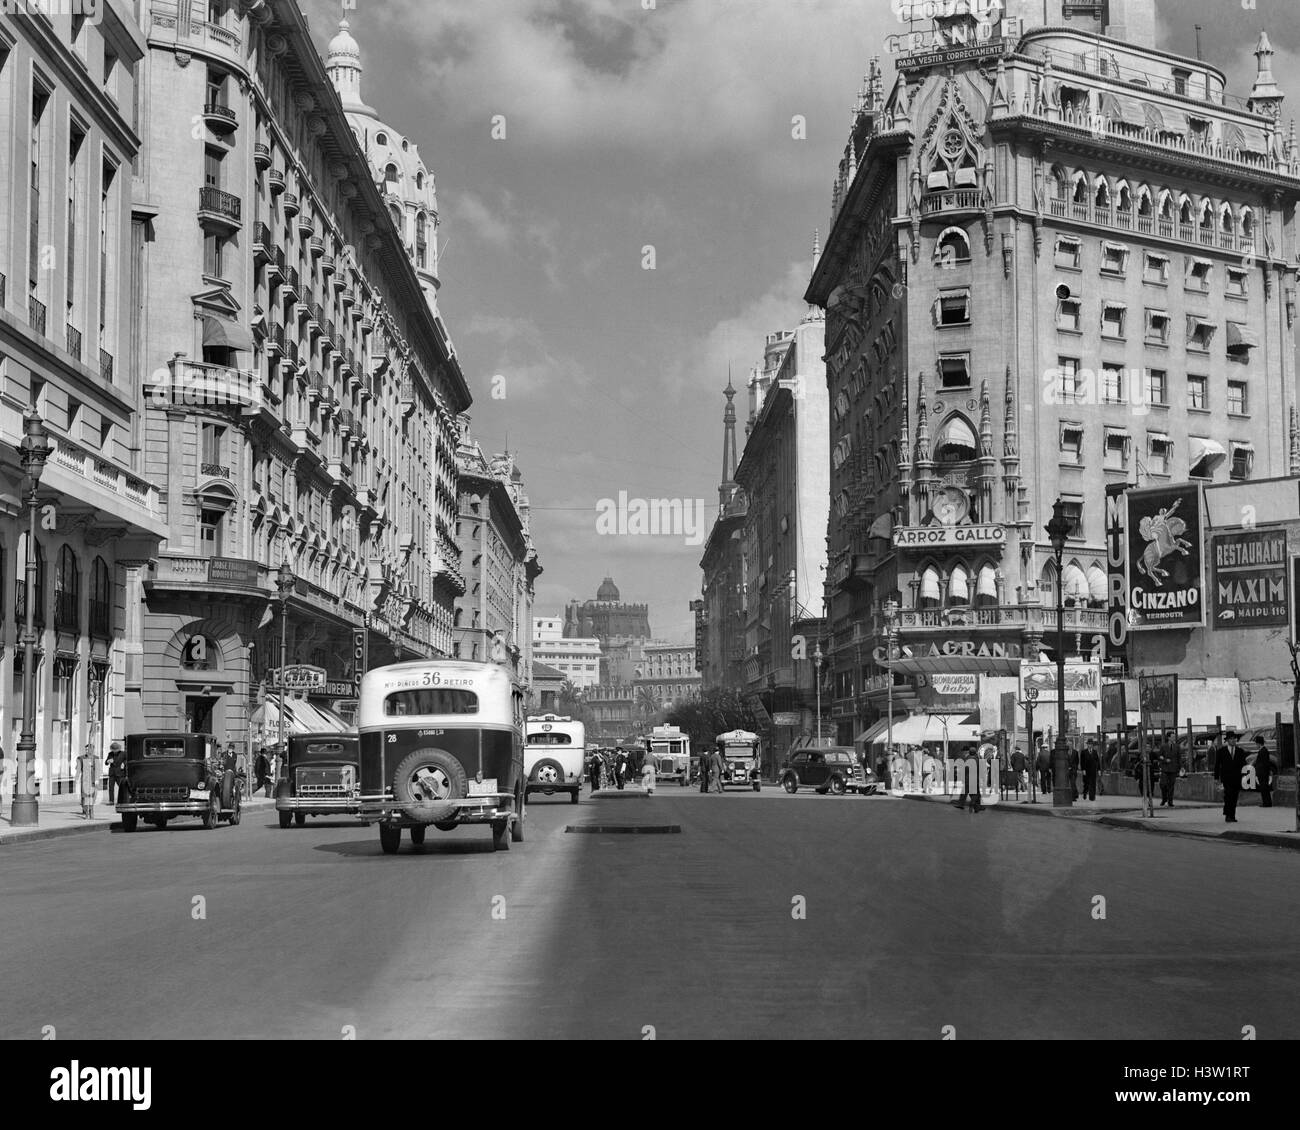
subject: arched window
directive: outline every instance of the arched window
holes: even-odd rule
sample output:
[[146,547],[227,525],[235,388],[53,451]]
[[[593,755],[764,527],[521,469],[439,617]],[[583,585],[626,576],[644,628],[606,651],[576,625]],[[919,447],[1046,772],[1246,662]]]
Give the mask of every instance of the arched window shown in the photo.
[[993,607],[998,604],[997,581],[996,568],[991,564],[984,564],[978,572],[976,588],[975,603],[977,607]]
[[1185,225],[1189,225],[1193,223],[1193,218],[1194,214],[1192,201],[1185,195],[1180,198],[1179,205],[1179,223]]
[[66,544],[60,551],[55,581],[55,626],[56,630],[79,634],[80,629],[79,616],[79,568],[75,552]]
[[970,462],[976,458],[978,450],[975,434],[969,423],[961,416],[952,416],[944,423],[937,434],[934,449],[936,463],[944,464]]
[[1056,572],[1054,564],[1049,561],[1044,565],[1039,577],[1040,597],[1043,607],[1050,608],[1055,605],[1056,581]]
[[1108,590],[1108,577],[1106,571],[1095,561],[1089,567],[1087,572],[1088,594],[1088,603],[1090,608],[1103,608],[1107,606]]
[[1212,202],[1206,199],[1202,204],[1200,223],[1202,229],[1212,230],[1214,226],[1214,214]]
[[1077,561],[1072,561],[1063,567],[1063,601],[1066,607],[1071,607],[1082,604],[1088,599],[1089,592],[1086,577]]
[[948,606],[963,607],[969,605],[970,601],[969,582],[969,576],[965,567],[961,565],[955,565],[950,573],[948,589]]
[[1121,182],[1117,189],[1117,209],[1122,212],[1131,212],[1132,208],[1132,196],[1131,191],[1127,183]]
[[922,572],[918,594],[918,606],[922,609],[932,609],[938,607],[941,601],[939,573],[935,567],[929,566]]
[[1073,194],[1073,203],[1080,204],[1086,204],[1088,199],[1088,184],[1086,176],[1081,172],[1075,174]]
[[395,194],[399,193],[400,177],[398,166],[393,162],[389,162],[385,168],[384,173],[384,187],[386,192],[390,192]]
[[1159,219],[1164,222],[1172,223],[1174,216],[1174,207],[1172,195],[1167,189],[1160,194],[1159,213]]
[[1097,208],[1105,209],[1109,209],[1111,200],[1110,189],[1105,177],[1098,178],[1094,199],[1094,203]]
[[1049,175],[1049,187],[1053,199],[1064,201],[1067,197],[1067,178],[1065,172],[1058,166],[1054,166]]
[[1223,234],[1233,234],[1235,231],[1236,221],[1230,206],[1225,203],[1222,207],[1220,213],[1220,229]]
[[969,238],[961,228],[951,227],[940,234],[935,246],[934,260],[945,265],[957,262],[969,261],[971,257]]
[[1142,186],[1139,190],[1138,195],[1138,205],[1137,212],[1139,216],[1151,216],[1153,210],[1151,194],[1149,190],[1146,186]]

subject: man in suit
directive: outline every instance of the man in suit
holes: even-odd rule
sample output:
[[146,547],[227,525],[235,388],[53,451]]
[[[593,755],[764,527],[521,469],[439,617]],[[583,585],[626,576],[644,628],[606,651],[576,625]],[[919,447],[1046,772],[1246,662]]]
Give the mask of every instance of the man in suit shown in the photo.
[[1095,801],[1096,799],[1098,776],[1100,769],[1100,758],[1095,741],[1090,739],[1086,744],[1081,760],[1081,766],[1083,773],[1083,794],[1085,799]]
[[1226,744],[1219,747],[1216,754],[1215,776],[1221,784],[1224,792],[1224,811],[1225,822],[1232,823],[1238,822],[1235,814],[1245,766],[1245,752],[1238,744],[1239,734],[1233,729],[1229,729],[1225,735]]
[[1256,751],[1254,767],[1257,783],[1260,794],[1262,807],[1272,807],[1272,785],[1274,770],[1271,758],[1263,735],[1259,733],[1256,737]]
[[1180,756],[1176,743],[1176,734],[1172,730],[1165,732],[1164,739],[1159,752],[1159,766],[1161,797],[1160,806],[1174,807],[1174,795],[1177,778],[1180,767]]

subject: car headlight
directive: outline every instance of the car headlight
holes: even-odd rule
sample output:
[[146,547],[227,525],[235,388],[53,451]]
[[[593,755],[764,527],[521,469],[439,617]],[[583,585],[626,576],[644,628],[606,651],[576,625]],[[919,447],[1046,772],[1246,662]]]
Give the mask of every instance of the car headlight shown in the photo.
[[201,790],[207,788],[207,784],[206,780],[199,782],[196,786],[196,788]]

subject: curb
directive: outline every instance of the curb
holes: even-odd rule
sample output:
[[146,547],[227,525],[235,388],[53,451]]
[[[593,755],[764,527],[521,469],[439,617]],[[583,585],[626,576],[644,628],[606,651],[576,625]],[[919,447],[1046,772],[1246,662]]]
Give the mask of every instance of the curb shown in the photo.
[[[42,828],[32,832],[0,832],[0,846],[12,844],[43,841],[70,836],[99,832],[107,832],[116,827],[120,829],[121,821],[116,816],[110,821],[98,820],[89,824],[73,824],[60,827]],[[259,798],[255,800],[247,800],[242,804],[242,809],[255,811],[268,808],[274,809],[274,798]]]

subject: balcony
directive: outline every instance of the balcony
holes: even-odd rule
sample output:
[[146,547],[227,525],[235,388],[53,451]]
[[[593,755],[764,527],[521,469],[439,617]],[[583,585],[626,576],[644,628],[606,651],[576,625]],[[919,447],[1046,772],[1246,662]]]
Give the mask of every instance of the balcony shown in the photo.
[[230,231],[238,230],[241,226],[241,201],[237,196],[213,186],[202,186],[200,190],[199,211],[200,224],[220,226]]
[[339,426],[345,438],[352,433],[355,426],[355,416],[353,411],[349,408],[343,408],[338,412]]
[[267,283],[272,283],[283,279],[286,263],[285,255],[282,248],[271,247],[267,259]]
[[[355,297],[351,288],[347,284],[342,272],[335,277],[335,286],[341,289],[340,298],[340,303],[345,310],[350,310],[353,306],[355,302]],[[1,286],[0,288],[0,296],[3,292]]]
[[268,184],[272,193],[276,195],[284,193],[286,186],[286,182],[284,173],[278,170],[273,169],[268,172]]
[[215,133],[222,134],[228,134],[234,131],[238,126],[238,119],[236,113],[231,107],[219,102],[207,102],[204,106],[203,116],[206,126]]
[[100,373],[102,381],[107,384],[112,384],[114,375],[114,356],[101,348],[99,352]]
[[311,211],[309,209],[302,211],[298,218],[297,226],[300,235],[305,238],[314,236],[315,226]]
[[294,266],[286,264],[284,270],[284,278],[282,287],[296,302],[300,292],[298,271]]
[[[980,607],[973,606],[918,610],[905,610],[899,613],[899,627],[903,630],[934,629],[947,629],[957,626],[968,628],[1021,628],[1037,625],[1044,633],[1057,631],[1056,609],[1032,605],[1000,606],[993,605]],[[1107,613],[1102,609],[1066,608],[1065,613],[1065,633],[1101,631],[1105,628]]]
[[308,322],[308,328],[318,333],[322,331],[325,324],[325,319],[319,303],[312,301],[299,303],[302,310],[306,315]]
[[34,331],[42,336],[46,334],[46,306],[33,296],[29,296],[28,306],[29,316],[29,324]]
[[283,195],[282,202],[282,207],[286,217],[292,217],[298,214],[299,210],[299,199],[297,195],[286,191]]
[[977,189],[943,190],[922,197],[921,208],[922,216],[928,216],[960,212],[982,212],[985,207],[985,194]]
[[69,324],[66,327],[66,351],[78,361],[82,360],[82,332]]
[[310,252],[313,257],[318,257],[323,255],[325,250],[325,244],[323,239],[318,236],[312,235],[309,240],[309,248]]
[[263,397],[260,376],[252,370],[239,370],[219,365],[174,357],[157,376],[148,375],[144,382],[147,407],[174,408],[260,409]]
[[309,401],[314,403],[320,401],[326,397],[326,388],[323,375],[317,372],[312,372],[308,379],[308,384],[307,393]]
[[208,479],[215,478],[222,479],[228,481],[231,479],[231,469],[227,466],[215,463],[202,463],[200,466],[200,477]]
[[327,277],[334,275],[336,270],[336,261],[333,256],[326,255],[321,258],[320,268],[323,275]]
[[254,227],[254,252],[255,262],[260,263],[268,262],[273,258],[275,249],[273,245],[270,229],[263,221],[256,221]]
[[270,323],[265,346],[269,354],[283,356],[285,351],[285,333],[284,326],[278,323]]
[[257,142],[254,146],[254,161],[255,165],[258,170],[264,170],[270,166],[271,162],[271,151],[269,145],[263,142]]
[[356,372],[355,360],[354,355],[351,349],[345,346],[340,351],[341,365],[343,373],[349,378],[349,385],[353,382]]
[[92,484],[121,498],[143,512],[142,516],[156,518],[157,506],[157,488],[103,458],[101,454],[83,447],[75,441],[65,437],[50,436],[52,449],[51,459],[61,467],[83,479],[88,486]]
[[416,406],[416,398],[415,383],[412,377],[408,376],[402,379],[399,396],[402,414],[404,418],[408,417],[413,414]]

